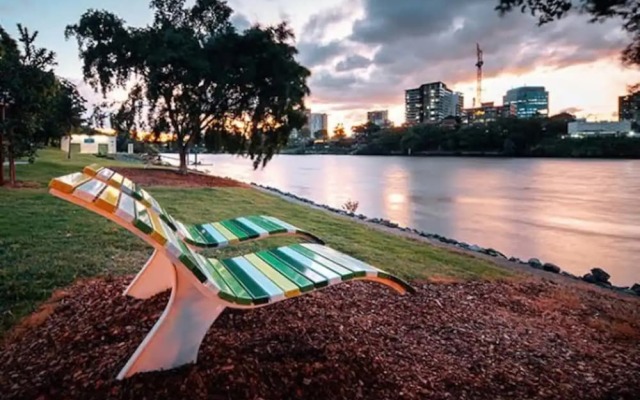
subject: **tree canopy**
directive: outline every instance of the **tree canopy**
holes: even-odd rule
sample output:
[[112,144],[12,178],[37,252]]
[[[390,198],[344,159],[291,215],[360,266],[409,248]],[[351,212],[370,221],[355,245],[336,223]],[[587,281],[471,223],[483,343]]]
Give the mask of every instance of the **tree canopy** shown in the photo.
[[170,132],[175,136],[180,155],[180,169],[186,173],[186,159],[190,147],[206,136],[211,136],[207,141],[232,152],[248,155],[257,167],[266,163],[285,144],[292,129],[300,129],[304,124],[304,97],[310,93],[305,81],[311,73],[295,61],[296,48],[290,43],[295,36],[285,23],[270,27],[254,26],[239,34],[231,24],[232,9],[222,0],[198,0],[189,8],[184,0],[151,0],[150,5],[154,13],[153,23],[145,27],[128,27],[122,19],[107,11],[88,10],[77,24],[67,26],[66,35],[77,39],[83,64],[83,77],[93,88],[105,94],[116,88],[129,88],[128,115],[138,117],[137,125],[146,124],[153,133]]

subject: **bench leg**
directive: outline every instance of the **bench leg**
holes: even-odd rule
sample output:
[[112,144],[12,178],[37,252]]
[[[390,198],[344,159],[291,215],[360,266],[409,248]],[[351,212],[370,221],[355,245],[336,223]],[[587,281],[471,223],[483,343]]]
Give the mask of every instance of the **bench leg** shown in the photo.
[[116,379],[123,379],[140,372],[170,369],[186,364],[196,362],[199,348],[204,337],[212,324],[222,312],[226,306],[220,300],[211,298],[203,294],[185,274],[180,267],[175,269],[176,282],[169,301],[162,315],[118,375]]
[[125,290],[123,295],[128,295],[135,298],[142,299],[146,299],[171,288],[171,278],[173,273],[174,267],[164,251],[155,250],[144,266]]

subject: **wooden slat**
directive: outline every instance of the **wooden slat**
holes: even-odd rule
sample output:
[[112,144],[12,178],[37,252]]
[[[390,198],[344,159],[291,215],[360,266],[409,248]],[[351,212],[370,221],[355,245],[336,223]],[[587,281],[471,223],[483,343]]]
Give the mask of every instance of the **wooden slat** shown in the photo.
[[73,195],[84,200],[88,202],[92,202],[99,196],[102,191],[106,186],[106,184],[96,179],[93,179],[79,186],[74,190]]
[[204,225],[199,225],[197,226],[207,231],[208,234],[213,237],[218,246],[220,246],[228,244],[228,239],[218,231],[210,224],[202,224]]
[[104,182],[108,182],[108,181],[114,173],[114,171],[110,169],[106,168],[102,168],[97,172],[96,177],[103,181]]
[[93,163],[83,168],[83,172],[87,175],[93,177],[103,168],[100,164]]
[[[265,254],[275,258],[282,263],[293,269],[307,279],[313,283],[315,287],[322,287],[328,285],[328,281],[325,277],[310,269],[305,267],[299,263],[292,262],[289,258],[286,258],[279,254],[274,251],[268,251],[264,252],[260,252],[256,253],[263,259]],[[266,258],[265,261],[270,262]]]
[[116,172],[110,178],[108,183],[112,186],[117,187],[115,188],[120,188],[122,185],[124,178],[122,175]]
[[260,237],[264,237],[269,236],[269,232],[265,229],[259,226],[248,219],[244,217],[242,217],[235,219],[239,222],[248,227],[257,233]]
[[233,259],[226,259],[221,261],[227,268],[229,272],[233,275],[252,296],[254,304],[263,304],[268,302],[270,297],[269,293],[253,280]]
[[264,261],[254,254],[249,254],[244,256],[245,259],[266,276],[280,288],[284,291],[286,297],[293,297],[301,294],[300,288]]
[[134,221],[134,226],[135,226],[142,231],[148,234],[153,233],[153,225],[151,219],[147,210],[145,206],[141,202],[136,200],[135,205],[136,217]]
[[146,209],[153,225],[153,231],[151,234],[152,238],[162,245],[166,243],[167,239],[167,235],[163,227],[160,219],[154,211]]
[[238,267],[242,269],[244,273],[264,291],[269,295],[270,301],[277,301],[285,298],[285,292],[265,275],[244,257],[236,257],[232,259]]
[[[210,268],[211,268],[220,276],[221,276],[227,286],[231,289],[234,299],[230,299],[231,301],[235,301],[240,304],[244,304],[248,305],[253,303],[253,297],[228,270],[226,266],[219,261],[215,259],[208,259]],[[220,297],[224,298],[223,296]]]
[[95,204],[97,207],[102,209],[107,212],[112,213],[117,209],[119,197],[122,191],[110,186],[106,186],[99,197],[96,199]]
[[73,192],[75,188],[89,181],[91,177],[87,175],[80,172],[76,172],[71,174],[52,179],[50,182],[49,187],[58,191],[69,194]]
[[211,225],[226,238],[229,242],[230,243],[237,242],[238,238],[218,222],[211,223]]
[[298,244],[295,244],[288,247],[302,255],[315,261],[334,271],[344,277],[348,279],[358,276],[365,276],[366,272],[359,267],[355,267],[349,268],[349,265],[341,265],[310,250]]
[[116,212],[116,215],[130,223],[134,222],[135,216],[135,200],[130,196],[124,193],[121,193],[120,198]]
[[246,218],[267,230],[270,234],[279,233],[284,233],[288,231],[284,227],[276,225],[269,221],[258,216],[248,216],[244,218]]
[[196,243],[201,243],[205,245],[206,241],[194,226],[190,224],[187,225],[184,225],[187,230],[189,233],[191,240],[192,241]]
[[229,220],[224,220],[226,221],[220,221],[220,224],[223,226],[233,234],[237,239],[241,241],[246,240],[250,238],[249,234],[238,227]]
[[326,246],[315,244],[305,243],[300,245],[314,252],[319,254],[324,257],[329,259],[353,270],[356,268],[365,271],[369,275],[377,275],[378,269],[352,257]]
[[276,225],[281,226],[289,232],[294,233],[298,231],[298,228],[275,217],[271,216],[260,216],[263,218],[275,224]]
[[292,282],[297,285],[301,292],[305,292],[314,289],[314,283],[296,270],[285,263],[276,257],[270,254],[266,251],[262,251],[255,253],[255,255],[286,277]]
[[232,224],[243,231],[247,234],[249,239],[252,239],[260,237],[260,232],[253,229],[250,226],[246,225],[237,219],[236,219],[229,220],[229,223]]
[[308,268],[314,271],[328,279],[331,284],[337,283],[342,280],[342,276],[337,273],[310,259],[286,247],[281,247],[274,251],[279,255],[283,255],[280,257],[291,263],[298,263],[306,268]]
[[135,188],[134,183],[130,180],[128,178],[124,177],[122,180],[121,187],[122,191],[130,195],[135,198],[136,198],[135,194],[134,193]]

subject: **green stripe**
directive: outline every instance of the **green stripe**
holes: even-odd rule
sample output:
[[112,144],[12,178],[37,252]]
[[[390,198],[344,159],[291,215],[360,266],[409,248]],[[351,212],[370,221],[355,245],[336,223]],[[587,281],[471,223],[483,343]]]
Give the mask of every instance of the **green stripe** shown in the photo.
[[288,231],[284,228],[276,225],[269,221],[264,219],[257,216],[248,216],[247,219],[266,230],[271,234],[278,233],[284,233]]
[[309,280],[313,282],[315,287],[320,288],[328,285],[328,280],[323,276],[286,256],[287,255],[280,254],[273,251],[268,251],[268,253],[274,257],[278,258],[279,260],[295,270]]
[[153,232],[153,227],[152,222],[145,208],[140,208],[136,205],[135,210],[136,208],[136,217],[134,223],[136,227],[145,233],[150,234]]
[[202,236],[194,226],[190,224],[185,224],[184,226],[191,237],[192,238],[190,238],[193,243],[202,243],[205,241],[204,240]]
[[193,225],[192,227],[199,233],[204,240],[204,243],[211,244],[215,244],[218,242],[201,226],[203,225]]
[[265,251],[256,252],[255,254],[269,265],[295,284],[302,292],[311,291],[314,287],[313,283],[298,272],[274,256]]
[[253,299],[250,293],[249,294],[234,276],[233,276],[221,262],[215,259],[209,259],[209,264],[210,268],[216,271],[220,275],[227,285],[231,290],[231,292],[234,296],[234,298],[228,300],[239,302],[237,303],[243,304],[250,305]]
[[235,226],[235,225],[231,224],[229,220],[225,220],[227,221],[220,221],[220,224],[228,230],[233,234],[240,240],[244,240],[248,239],[248,234]]
[[243,231],[247,234],[249,238],[255,238],[259,237],[259,233],[255,231],[249,227],[243,224],[239,221],[236,219],[232,219],[234,220],[229,220],[228,222],[233,224]]
[[347,279],[350,279],[354,277],[362,277],[366,276],[366,271],[356,268],[352,268],[348,265],[343,264],[335,260],[329,259],[322,256],[298,244],[288,246],[293,250],[334,271]]
[[260,304],[267,303],[270,297],[268,293],[258,284],[252,279],[250,275],[243,270],[231,259],[227,259],[222,261],[222,262],[227,268],[238,280],[251,295],[254,299],[254,304]]

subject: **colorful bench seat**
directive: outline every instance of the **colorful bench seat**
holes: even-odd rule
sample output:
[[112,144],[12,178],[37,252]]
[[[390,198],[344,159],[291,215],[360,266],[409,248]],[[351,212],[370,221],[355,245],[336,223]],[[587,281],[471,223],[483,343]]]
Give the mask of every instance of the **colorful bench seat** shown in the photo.
[[275,217],[260,215],[247,216],[214,222],[198,224],[185,224],[171,216],[147,191],[124,176],[108,168],[96,164],[84,167],[83,171],[87,176],[95,178],[129,195],[156,211],[163,220],[189,244],[198,247],[221,247],[247,241],[265,238],[271,236],[290,235],[301,236],[317,243],[324,243],[320,238],[304,230],[290,224]]
[[174,232],[155,210],[120,190],[84,173],[76,173],[53,179],[50,183],[50,193],[99,214],[124,227],[155,248],[154,254],[127,289],[136,297],[147,298],[171,287],[171,297],[162,315],[119,373],[117,379],[123,379],[139,372],[169,369],[196,361],[200,345],[208,329],[225,308],[249,309],[264,306],[350,280],[367,280],[382,283],[402,294],[414,291],[406,282],[362,261],[324,245],[313,243],[295,244],[222,260],[206,258],[192,250],[181,237]]

